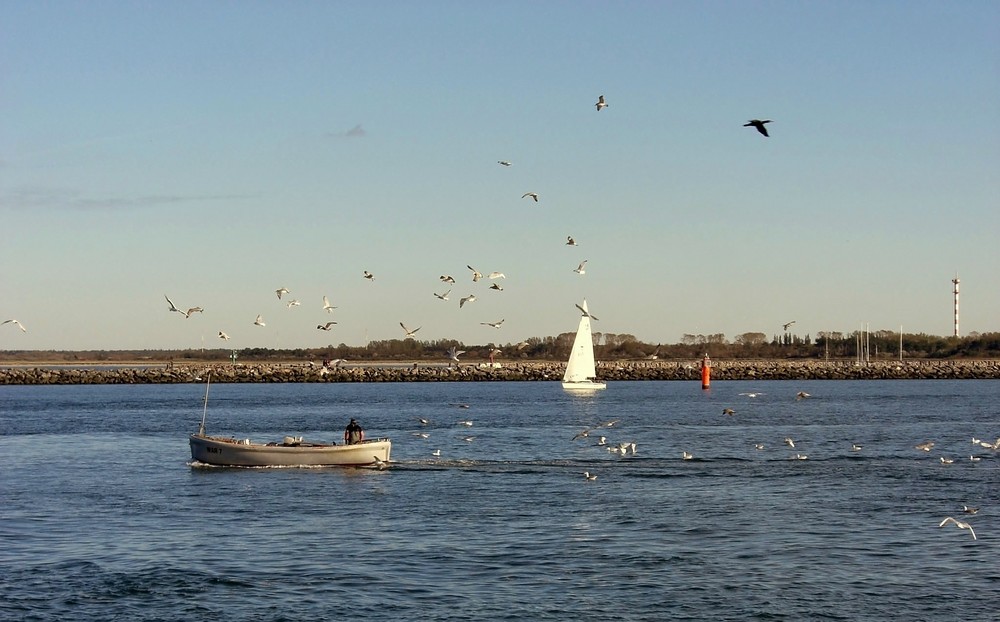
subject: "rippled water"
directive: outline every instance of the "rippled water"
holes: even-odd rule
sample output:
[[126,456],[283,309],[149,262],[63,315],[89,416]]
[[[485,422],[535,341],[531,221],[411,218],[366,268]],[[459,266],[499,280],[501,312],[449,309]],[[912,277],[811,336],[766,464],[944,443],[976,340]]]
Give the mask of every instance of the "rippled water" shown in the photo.
[[[338,438],[350,417],[357,417],[370,435],[393,438],[393,469],[232,469],[191,466],[187,438],[202,418],[203,385],[0,387],[0,618],[7,620],[329,620],[349,617],[360,620],[941,620],[988,616],[1000,601],[1000,452],[974,447],[971,437],[994,441],[1000,434],[1000,385],[993,381],[788,381],[784,382],[718,382],[706,393],[697,382],[619,382],[589,397],[566,394],[557,383],[482,383],[212,385],[207,415],[209,433],[270,441],[290,434],[321,441]],[[623,458],[594,444],[601,433],[611,442],[636,442],[636,453]],[[937,525],[948,514],[972,523],[977,534]],[[583,428],[614,418],[617,425],[571,441]],[[937,443],[929,454],[913,448],[927,439]],[[983,508],[975,517],[961,514],[963,504]],[[794,400],[801,389],[813,397]]]

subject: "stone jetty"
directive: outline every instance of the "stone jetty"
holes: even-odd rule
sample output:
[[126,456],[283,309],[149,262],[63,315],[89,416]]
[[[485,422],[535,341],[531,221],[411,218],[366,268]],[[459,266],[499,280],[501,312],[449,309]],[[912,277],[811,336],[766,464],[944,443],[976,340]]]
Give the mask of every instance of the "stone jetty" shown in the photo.
[[[328,369],[314,363],[207,364],[127,365],[72,365],[0,366],[0,385],[79,384],[161,384],[203,382],[210,372],[213,383],[386,382],[480,382],[503,381],[561,381],[565,363],[539,362],[504,362],[496,366],[481,364],[463,364],[456,366],[419,362],[415,363],[364,363],[346,364]],[[947,360],[883,361],[860,364],[855,361],[829,361],[747,360],[717,361],[712,366],[712,381],[741,380],[859,380],[898,379],[1000,379],[1000,360]],[[697,381],[701,378],[698,363],[689,361],[644,361],[602,362],[598,364],[598,376],[605,381]]]

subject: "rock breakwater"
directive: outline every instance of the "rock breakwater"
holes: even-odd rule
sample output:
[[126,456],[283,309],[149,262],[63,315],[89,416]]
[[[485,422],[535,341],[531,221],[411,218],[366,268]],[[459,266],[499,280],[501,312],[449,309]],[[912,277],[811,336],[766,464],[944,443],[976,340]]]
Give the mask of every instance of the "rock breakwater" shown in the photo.
[[[235,383],[378,382],[561,381],[565,363],[535,362],[514,362],[495,367],[472,364],[464,365],[376,363],[370,364],[348,364],[328,369],[309,363],[216,364],[116,366],[86,365],[65,366],[53,365],[0,367],[0,385],[83,384],[163,384],[201,382],[211,373],[212,382]],[[946,360],[867,363],[815,361],[713,361],[712,381],[741,380],[956,379],[1000,379],[1000,360],[955,361]],[[598,363],[598,377],[607,381],[699,381],[700,373],[697,363],[666,361],[622,361]]]

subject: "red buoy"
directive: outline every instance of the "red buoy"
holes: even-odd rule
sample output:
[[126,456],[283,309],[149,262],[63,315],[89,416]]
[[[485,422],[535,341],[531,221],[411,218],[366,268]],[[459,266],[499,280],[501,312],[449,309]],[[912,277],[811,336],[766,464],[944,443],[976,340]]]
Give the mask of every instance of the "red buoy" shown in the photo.
[[701,363],[701,380],[703,389],[710,389],[711,361],[707,353],[706,353]]

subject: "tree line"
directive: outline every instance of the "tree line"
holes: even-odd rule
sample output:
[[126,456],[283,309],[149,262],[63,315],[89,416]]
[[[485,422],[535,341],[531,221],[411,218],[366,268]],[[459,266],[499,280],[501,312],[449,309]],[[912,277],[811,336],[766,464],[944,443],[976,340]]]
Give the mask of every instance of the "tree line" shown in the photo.
[[[743,333],[730,340],[723,334],[684,334],[679,344],[644,343],[631,334],[594,333],[595,357],[599,360],[682,360],[699,359],[706,354],[717,359],[815,359],[841,360],[857,358],[860,351],[868,360],[925,359],[1000,358],[1000,333],[973,333],[964,337],[947,337],[880,330],[868,332],[820,332],[815,338],[785,333],[768,337],[764,333],[754,332]],[[465,351],[462,360],[486,360],[492,355],[498,360],[567,360],[576,333],[568,332],[552,337],[533,337],[519,343],[465,344],[456,340],[419,341],[411,338],[372,341],[363,346],[335,345],[313,348],[273,349],[269,348],[105,351],[4,351],[1,356],[8,361],[53,361],[67,363],[78,361],[141,361],[160,362],[172,360],[254,362],[286,360],[318,361],[340,359],[357,362],[372,361],[441,361],[450,347]]]

